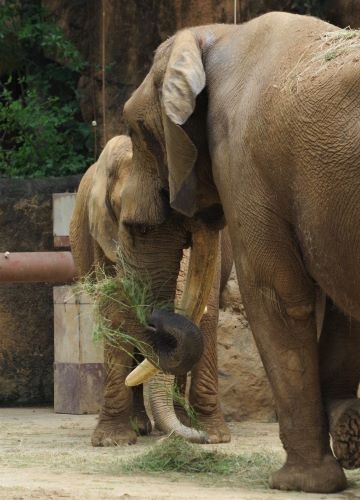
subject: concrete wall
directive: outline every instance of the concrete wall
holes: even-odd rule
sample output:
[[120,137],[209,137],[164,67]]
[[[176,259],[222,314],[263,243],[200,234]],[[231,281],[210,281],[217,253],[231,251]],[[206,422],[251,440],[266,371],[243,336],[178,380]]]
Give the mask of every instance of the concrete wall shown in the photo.
[[[53,304],[51,284],[0,284],[0,405],[51,403],[53,396]],[[81,178],[75,176],[63,178],[53,178],[37,180],[0,179],[0,252],[43,251],[53,250],[52,207],[52,192],[75,191]]]

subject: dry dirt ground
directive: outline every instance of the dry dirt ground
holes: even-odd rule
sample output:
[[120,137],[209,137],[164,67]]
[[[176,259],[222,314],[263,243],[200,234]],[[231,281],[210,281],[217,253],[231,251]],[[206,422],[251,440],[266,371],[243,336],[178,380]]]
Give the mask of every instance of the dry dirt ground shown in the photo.
[[[0,409],[0,499],[109,499],[113,498],[132,499],[214,499],[225,500],[230,499],[253,500],[284,499],[331,500],[360,498],[360,473],[350,474],[351,481],[350,488],[341,494],[329,495],[278,492],[268,489],[252,489],[239,484],[229,486],[226,481],[199,482],[196,478],[177,474],[135,475],[116,472],[116,461],[134,457],[142,453],[161,438],[158,436],[142,437],[135,446],[112,448],[93,448],[90,444],[90,434],[97,417],[89,414],[80,416],[54,414],[50,408],[27,409]],[[231,444],[208,445],[204,448],[214,448],[233,453],[261,451],[278,454],[283,454],[278,435],[277,424],[246,422],[244,423],[231,423],[232,439]]]

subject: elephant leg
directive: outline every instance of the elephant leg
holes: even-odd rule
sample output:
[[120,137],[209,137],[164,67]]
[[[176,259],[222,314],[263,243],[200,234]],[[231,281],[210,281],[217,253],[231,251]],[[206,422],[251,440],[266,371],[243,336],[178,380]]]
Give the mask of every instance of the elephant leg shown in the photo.
[[207,312],[203,317],[200,326],[203,335],[204,343],[204,352],[200,360],[193,369],[191,375],[191,385],[189,399],[190,403],[196,412],[201,428],[208,434],[210,443],[216,443],[229,442],[231,438],[229,429],[225,422],[221,408],[218,390],[217,340],[218,309],[220,276],[218,274],[215,279],[215,283],[210,295],[207,307]]
[[293,309],[284,307],[284,303],[274,290],[266,289],[259,290],[255,289],[249,290],[241,272],[238,280],[242,285],[242,290],[251,327],[274,394],[279,422],[281,439],[287,454],[286,464],[272,476],[271,487],[283,490],[300,490],[308,492],[331,493],[342,489],[347,485],[343,471],[331,453],[328,436],[327,425],[321,402],[315,317],[307,312],[306,299],[303,306],[299,305]]
[[[123,444],[133,444],[137,441],[137,436],[131,424],[132,406],[132,396],[131,389],[125,386],[125,379],[132,368],[132,359],[129,354],[120,348],[107,345],[105,348],[105,377],[104,400],[97,425],[93,433],[91,441],[93,446],[115,446]],[[126,350],[132,349],[129,345]]]
[[360,467],[360,401],[357,397],[357,393],[360,376],[360,360],[359,356],[360,346],[360,323],[354,319],[346,316],[327,298],[327,303],[323,329],[320,340],[320,370],[323,395],[328,415],[330,431],[332,437],[334,453],[340,463],[344,468],[351,469]]
[[323,493],[339,491],[346,486],[346,479],[342,469],[331,452],[325,413],[321,399],[315,312],[315,293],[313,284],[306,271],[291,228],[278,212],[277,207],[267,207],[265,201],[273,199],[262,191],[257,192],[253,189],[242,196],[242,210],[236,213],[235,221],[233,208],[224,211],[229,226],[239,284],[252,331],[273,391],[278,415],[281,439],[287,454],[286,464],[271,476],[271,487],[283,490],[298,490]]

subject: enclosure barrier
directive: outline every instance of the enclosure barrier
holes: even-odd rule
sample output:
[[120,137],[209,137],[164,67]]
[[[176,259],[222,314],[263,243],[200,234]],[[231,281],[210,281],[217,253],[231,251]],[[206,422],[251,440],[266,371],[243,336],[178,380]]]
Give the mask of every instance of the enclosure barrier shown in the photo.
[[[54,193],[53,198],[53,226],[54,246],[59,251],[29,252],[4,252],[4,247],[0,255],[0,283],[50,283],[62,285],[53,287],[54,309],[54,409],[56,413],[80,414],[98,413],[101,407],[105,374],[104,367],[104,350],[101,342],[94,343],[92,336],[93,327],[92,312],[93,304],[88,296],[73,286],[75,279],[75,266],[70,250],[69,233],[70,221],[75,204],[75,193]],[[38,310],[33,314],[39,314]]]
[[56,252],[6,252],[0,255],[0,282],[5,283],[25,283],[30,282],[34,283],[38,282],[59,283],[69,283],[73,281],[75,276],[75,267],[72,255],[70,251],[60,251]]

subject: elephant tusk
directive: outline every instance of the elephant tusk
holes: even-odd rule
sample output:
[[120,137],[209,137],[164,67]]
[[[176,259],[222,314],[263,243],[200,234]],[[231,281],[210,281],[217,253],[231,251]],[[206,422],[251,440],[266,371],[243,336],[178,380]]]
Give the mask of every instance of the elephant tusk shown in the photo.
[[141,384],[154,377],[160,370],[155,366],[147,359],[145,359],[125,378],[125,385],[128,387],[132,387]]
[[177,312],[186,316],[199,327],[203,315],[207,312],[207,305],[214,280],[219,251],[219,231],[210,231],[206,229],[202,229],[192,234],[192,245],[185,289],[182,295],[181,303]]
[[[202,229],[192,233],[192,246],[185,288],[183,292],[180,305],[177,309],[177,312],[185,316],[198,326],[203,316],[207,309],[207,305],[214,279],[219,251],[219,232],[206,229]],[[138,385],[153,378],[160,370],[153,365],[149,360],[145,359],[142,363],[137,366],[126,378],[125,383],[128,386]]]

